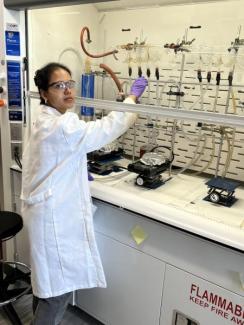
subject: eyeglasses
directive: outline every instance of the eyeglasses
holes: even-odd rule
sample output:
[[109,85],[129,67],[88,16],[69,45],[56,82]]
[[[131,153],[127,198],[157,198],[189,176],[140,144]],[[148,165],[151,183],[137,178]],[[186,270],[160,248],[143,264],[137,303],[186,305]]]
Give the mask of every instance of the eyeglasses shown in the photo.
[[57,90],[61,90],[70,89],[76,88],[75,87],[76,82],[74,80],[71,80],[67,81],[60,81],[52,83],[49,86],[48,84],[48,88],[51,87]]

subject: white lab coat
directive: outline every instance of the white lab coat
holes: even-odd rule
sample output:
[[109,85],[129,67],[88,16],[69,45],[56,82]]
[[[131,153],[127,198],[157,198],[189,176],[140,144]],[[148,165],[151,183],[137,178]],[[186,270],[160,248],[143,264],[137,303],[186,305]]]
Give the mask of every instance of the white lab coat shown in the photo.
[[[23,155],[22,188],[21,199],[23,200],[22,213],[29,240],[32,284],[34,295],[41,298],[53,297],[82,288],[105,287],[106,282],[94,234],[92,215],[92,205],[88,181],[86,153],[98,149],[115,139],[128,129],[134,122],[137,115],[132,113],[112,112],[103,119],[86,123],[79,120],[75,113],[69,112],[62,114],[52,107],[42,106],[40,114],[36,121],[30,138]],[[127,98],[126,103],[134,103],[131,99]]]

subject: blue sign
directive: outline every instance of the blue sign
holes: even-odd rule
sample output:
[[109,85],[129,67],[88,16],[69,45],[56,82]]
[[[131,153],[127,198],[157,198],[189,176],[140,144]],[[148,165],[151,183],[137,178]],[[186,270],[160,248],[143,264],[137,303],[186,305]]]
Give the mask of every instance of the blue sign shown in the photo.
[[20,62],[16,61],[7,61],[7,69],[8,89],[8,102],[9,108],[17,108],[21,109],[21,67]]
[[6,52],[7,55],[16,56],[20,56],[20,33],[17,31],[5,31],[6,50]]

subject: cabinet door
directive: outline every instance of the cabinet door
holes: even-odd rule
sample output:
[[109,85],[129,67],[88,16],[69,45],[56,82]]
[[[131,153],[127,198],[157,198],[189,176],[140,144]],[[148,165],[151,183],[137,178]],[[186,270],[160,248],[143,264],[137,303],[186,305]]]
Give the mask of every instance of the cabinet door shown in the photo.
[[107,281],[107,288],[96,288],[77,291],[77,305],[100,320],[105,324],[118,325],[154,325],[159,324],[163,282],[165,267],[164,263],[150,256],[140,252],[132,248],[106,236],[97,233],[96,237],[104,268]]
[[235,324],[244,325],[244,298],[236,294],[186,272],[171,266],[167,265],[166,268],[165,282],[163,294],[163,299],[160,325],[230,325]]

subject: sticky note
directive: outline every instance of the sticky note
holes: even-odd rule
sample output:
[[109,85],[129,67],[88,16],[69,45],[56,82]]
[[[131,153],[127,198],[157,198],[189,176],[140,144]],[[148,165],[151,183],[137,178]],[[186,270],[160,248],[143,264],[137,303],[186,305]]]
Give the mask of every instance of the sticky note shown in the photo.
[[137,225],[132,229],[131,233],[132,237],[136,243],[138,245],[139,245],[143,242],[145,241],[145,240],[148,236],[148,234],[144,231],[142,227],[138,225]]

